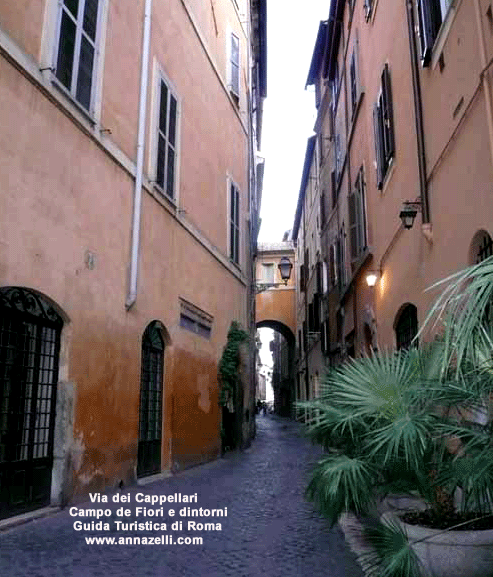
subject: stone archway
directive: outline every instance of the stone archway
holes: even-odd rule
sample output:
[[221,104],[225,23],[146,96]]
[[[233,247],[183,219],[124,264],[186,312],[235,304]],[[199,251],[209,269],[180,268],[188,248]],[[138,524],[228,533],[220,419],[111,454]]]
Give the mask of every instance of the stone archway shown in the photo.
[[293,409],[293,403],[296,397],[295,392],[294,364],[295,356],[295,337],[293,331],[285,324],[276,320],[265,319],[256,323],[256,328],[269,328],[273,330],[278,334],[280,338],[274,338],[272,351],[274,364],[272,378],[272,385],[274,393],[274,409],[275,413],[283,416],[291,416]]

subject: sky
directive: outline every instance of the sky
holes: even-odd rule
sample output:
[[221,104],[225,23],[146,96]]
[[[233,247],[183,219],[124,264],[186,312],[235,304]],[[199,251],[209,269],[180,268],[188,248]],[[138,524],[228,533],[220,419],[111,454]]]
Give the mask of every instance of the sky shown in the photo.
[[294,9],[282,0],[267,0],[267,97],[264,102],[261,155],[265,157],[265,170],[263,186],[261,212],[262,222],[258,242],[281,242],[285,231],[292,229],[300,185],[307,140],[312,134],[316,116],[313,87],[305,88],[306,81],[320,21],[328,19],[330,0],[303,0],[301,9]]

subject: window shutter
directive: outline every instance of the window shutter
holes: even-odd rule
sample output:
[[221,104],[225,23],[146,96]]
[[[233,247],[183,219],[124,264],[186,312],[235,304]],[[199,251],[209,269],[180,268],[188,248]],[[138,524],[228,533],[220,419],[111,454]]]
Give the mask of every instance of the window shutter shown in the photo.
[[326,342],[326,336],[325,331],[326,321],[323,321],[321,325],[321,349],[323,354],[325,354],[327,349]]
[[355,193],[348,194],[349,223],[349,230],[351,250],[351,260],[353,261],[357,258],[359,253],[358,232],[357,209],[357,199]]
[[334,243],[330,245],[329,256],[329,264],[330,286],[333,287],[337,284],[337,261],[336,246]]
[[231,51],[230,58],[230,87],[231,91],[234,95],[239,96],[240,90],[239,91],[240,77],[240,65],[239,42],[239,38],[235,34],[231,33],[231,43],[230,47]]
[[352,54],[350,66],[350,79],[351,101],[351,110],[353,117],[355,112],[358,98],[357,74],[356,67],[356,47]]
[[430,64],[432,49],[439,29],[441,24],[441,12],[438,3],[433,0],[418,0],[417,8],[418,14],[422,66],[426,67]]
[[300,269],[300,292],[304,292],[305,290],[305,264],[301,264]]
[[386,165],[394,155],[395,149],[393,114],[393,107],[391,85],[390,74],[388,64],[386,64],[382,73],[382,94],[383,108],[382,113],[383,119],[384,141],[384,152]]
[[375,103],[373,112],[374,130],[375,149],[376,159],[376,172],[377,188],[382,190],[383,184],[383,165],[382,148],[383,138],[382,131],[381,114],[380,107]]
[[318,260],[317,264],[316,275],[317,287],[317,291],[318,295],[323,293],[322,278],[323,273],[322,266],[322,262]]
[[366,216],[364,182],[364,176],[363,167],[361,167],[356,182],[356,192],[357,196],[356,200],[356,204],[358,223],[358,243],[360,251],[364,250],[367,246]]
[[332,207],[334,208],[337,202],[337,191],[336,176],[335,171],[332,171],[331,174],[332,197]]
[[313,330],[316,332],[320,331],[320,298],[318,293],[314,295],[313,306]]
[[325,191],[322,191],[321,195],[320,196],[320,214],[321,228],[323,228],[325,224],[326,216],[325,211],[326,213],[325,207],[326,201],[325,196]]

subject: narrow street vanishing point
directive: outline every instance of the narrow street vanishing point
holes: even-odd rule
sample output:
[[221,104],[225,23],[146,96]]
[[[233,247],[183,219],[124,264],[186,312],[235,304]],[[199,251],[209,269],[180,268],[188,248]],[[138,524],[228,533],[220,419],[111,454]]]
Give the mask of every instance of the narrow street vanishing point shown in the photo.
[[[102,495],[98,499],[109,502],[87,502],[67,507],[63,512],[0,532],[0,576],[5,577],[121,577],[129,575],[174,577],[183,576],[254,577],[258,576],[361,577],[362,573],[347,545],[339,526],[331,530],[326,522],[304,498],[308,470],[320,455],[320,450],[303,438],[301,425],[278,417],[257,417],[257,438],[249,449],[242,453],[231,453],[217,461],[144,486],[124,487],[121,492]],[[161,536],[165,531],[116,530],[135,522],[166,524],[174,544],[87,544],[91,537],[121,538]],[[227,510],[227,516],[177,517],[184,507],[201,510]],[[74,530],[74,523],[95,526],[97,522],[108,523],[109,530]],[[136,506],[158,512],[162,506],[165,516],[136,516]],[[186,538],[203,537],[202,544],[176,544],[179,536]],[[195,527],[220,525],[220,530],[188,530],[188,521],[195,522]],[[197,495],[197,502],[179,503],[175,494],[185,496]],[[183,531],[170,531],[170,523],[179,519],[183,524]],[[81,516],[89,510],[104,511],[99,518]],[[133,515],[122,518],[116,511],[129,507]],[[176,517],[171,520],[166,512],[175,507]],[[165,494],[168,499],[160,504],[158,498]]]

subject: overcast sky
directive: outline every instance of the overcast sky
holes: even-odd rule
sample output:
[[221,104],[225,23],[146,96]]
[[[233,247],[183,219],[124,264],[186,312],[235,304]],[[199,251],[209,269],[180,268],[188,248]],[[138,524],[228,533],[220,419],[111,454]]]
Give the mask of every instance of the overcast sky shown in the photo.
[[304,90],[320,20],[327,20],[331,0],[304,0],[298,10],[282,0],[267,0],[267,97],[265,101],[261,153],[266,159],[261,211],[262,223],[258,242],[272,242],[281,241],[285,231],[292,228],[300,184],[307,139],[312,135],[315,118],[315,107],[313,87]]

